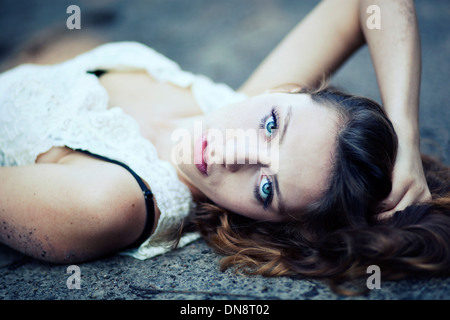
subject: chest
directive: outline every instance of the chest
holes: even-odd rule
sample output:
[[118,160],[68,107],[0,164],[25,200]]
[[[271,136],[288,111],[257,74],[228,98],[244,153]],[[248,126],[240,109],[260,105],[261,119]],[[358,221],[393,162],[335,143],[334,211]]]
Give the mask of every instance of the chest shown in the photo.
[[[170,83],[159,82],[153,78],[146,72],[112,72],[102,75],[99,79],[100,84],[104,87],[108,95],[108,108],[119,107],[136,121],[139,126],[141,136],[151,141],[158,151],[160,159],[169,160],[171,151],[169,142],[174,126],[174,121],[203,114],[189,88],[182,88]],[[44,153],[39,155],[36,160],[36,163],[56,163],[61,159],[74,151],[67,148],[54,147]]]
[[108,108],[119,106],[127,114],[133,117],[139,125],[142,135],[153,142],[154,144],[158,144],[158,139],[162,137],[162,133],[168,129],[168,123],[175,119],[190,117],[199,115],[203,113],[196,101],[189,88],[182,88],[167,82],[160,82],[151,77],[147,72],[112,72],[104,74],[99,80],[101,85],[107,90],[109,98]]

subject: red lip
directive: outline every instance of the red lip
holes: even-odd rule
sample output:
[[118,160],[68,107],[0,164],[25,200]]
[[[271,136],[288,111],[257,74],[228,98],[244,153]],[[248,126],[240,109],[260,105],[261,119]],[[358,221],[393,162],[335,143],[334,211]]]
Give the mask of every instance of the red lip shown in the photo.
[[205,161],[204,152],[206,148],[207,144],[206,136],[202,135],[196,142],[194,146],[194,163],[201,174],[207,176],[207,164]]

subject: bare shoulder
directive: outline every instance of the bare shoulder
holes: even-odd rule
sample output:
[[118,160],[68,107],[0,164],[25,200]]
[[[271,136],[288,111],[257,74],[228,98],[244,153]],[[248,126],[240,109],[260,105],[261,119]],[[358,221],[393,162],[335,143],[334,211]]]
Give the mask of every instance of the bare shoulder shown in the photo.
[[[134,177],[125,169],[121,166],[98,159],[83,153],[72,150],[57,162],[61,164],[78,165],[83,165],[90,164],[95,170],[99,169],[97,176],[103,177],[101,183],[105,190],[104,194],[106,202],[113,204],[116,208],[125,206],[124,210],[131,211],[132,216],[138,215],[146,217],[147,212],[142,191]],[[157,204],[156,199],[154,199],[154,225],[152,234],[156,228],[161,213]],[[143,179],[144,184],[151,190],[151,186]],[[112,196],[115,196],[116,201],[111,201]]]
[[[95,202],[99,204],[102,199],[109,205],[117,209],[119,208],[136,215],[146,215],[146,208],[142,191],[135,179],[127,170],[120,166],[113,163],[107,162],[84,153],[65,147],[53,147],[48,151],[38,156],[35,163],[52,163],[70,167],[79,172],[85,172],[89,177],[89,186],[95,186],[95,190],[90,189],[90,195],[94,194]],[[155,223],[155,229],[160,215],[160,211],[155,200],[154,200]],[[145,180],[144,182],[151,191],[151,188]]]
[[[84,186],[96,195],[96,199],[101,200],[105,198],[111,203],[119,207],[119,203],[124,201],[129,202],[140,202],[142,195],[141,191],[133,176],[125,169],[115,164],[101,160],[83,153],[75,151],[71,151],[59,159],[56,163],[63,166],[67,166],[73,168],[74,172],[78,172],[82,175],[89,179],[91,186],[87,185]],[[97,191],[94,191],[94,186]]]
[[79,187],[81,193],[88,195],[92,195],[86,198],[94,198],[98,202],[106,197],[110,203],[117,207],[121,201],[128,200],[140,200],[141,192],[133,177],[123,168],[115,164],[104,161],[84,153],[67,148],[61,147],[54,147],[48,151],[38,156],[36,160],[36,164],[55,164],[59,167],[64,167],[68,176],[78,177],[79,178],[70,180],[73,187]]

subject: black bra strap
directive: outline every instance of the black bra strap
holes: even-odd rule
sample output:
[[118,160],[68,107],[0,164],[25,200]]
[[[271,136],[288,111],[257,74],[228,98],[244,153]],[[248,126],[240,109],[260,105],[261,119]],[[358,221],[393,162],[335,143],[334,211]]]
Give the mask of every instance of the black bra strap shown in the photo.
[[95,154],[93,154],[88,151],[80,149],[75,149],[75,150],[92,156],[105,161],[116,164],[124,168],[131,173],[138,183],[143,193],[145,199],[147,215],[145,226],[143,231],[139,238],[134,242],[127,248],[133,248],[138,246],[144,242],[151,234],[154,224],[155,216],[153,195],[150,189],[148,189],[142,179],[130,168],[125,164],[121,162],[105,157]]
[[99,78],[103,75],[107,73],[108,72],[107,70],[99,69],[97,70],[91,71],[87,71],[87,73],[92,74]]

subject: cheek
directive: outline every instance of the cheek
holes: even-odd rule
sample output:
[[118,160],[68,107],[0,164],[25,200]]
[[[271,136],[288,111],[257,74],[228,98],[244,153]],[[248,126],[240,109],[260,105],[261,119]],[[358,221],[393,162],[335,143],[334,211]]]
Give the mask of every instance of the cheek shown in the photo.
[[242,129],[251,128],[255,127],[255,121],[258,117],[261,112],[261,107],[258,114],[258,109],[254,108],[250,105],[233,105],[231,106],[222,108],[208,115],[207,116],[207,122],[209,127],[219,129],[224,131],[227,129]]
[[243,184],[235,183],[231,180],[225,181],[222,180],[221,184],[215,187],[208,190],[208,198],[216,204],[221,207],[230,211],[240,214],[247,212],[251,210],[252,200],[250,197],[252,193],[252,189],[247,190],[248,187],[243,186]]
[[242,192],[239,192],[233,183],[226,181],[222,180],[221,183],[213,187],[209,191],[210,195],[210,199],[218,205],[228,209],[235,204],[242,202]]

